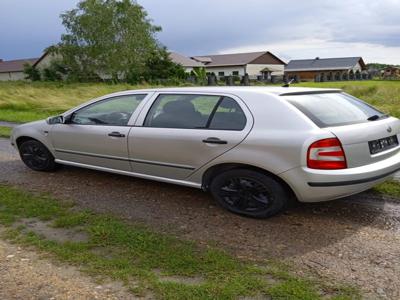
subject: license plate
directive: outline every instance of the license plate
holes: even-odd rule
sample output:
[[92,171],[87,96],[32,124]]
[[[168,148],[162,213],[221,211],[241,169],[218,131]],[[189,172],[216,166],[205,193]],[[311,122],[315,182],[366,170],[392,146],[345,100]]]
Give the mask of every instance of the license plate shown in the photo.
[[396,135],[389,137],[367,142],[369,143],[370,154],[375,154],[395,147],[399,145],[398,139]]

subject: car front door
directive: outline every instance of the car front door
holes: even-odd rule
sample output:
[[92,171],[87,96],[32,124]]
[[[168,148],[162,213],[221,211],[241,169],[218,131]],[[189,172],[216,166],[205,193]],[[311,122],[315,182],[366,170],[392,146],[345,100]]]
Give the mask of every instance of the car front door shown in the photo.
[[173,179],[182,180],[208,162],[239,144],[247,135],[252,127],[253,121],[251,114],[239,98],[232,96],[176,93],[158,93],[149,101],[130,132],[128,141],[130,158],[133,172]]
[[137,116],[137,112],[139,107],[147,94],[131,94],[129,95],[117,96],[108,98],[95,102],[77,110],[68,116],[65,124],[57,124],[53,126],[50,132],[51,139],[56,155],[56,159],[72,163],[126,171],[131,171],[128,152],[127,143],[129,132],[131,127],[129,122],[133,122]]

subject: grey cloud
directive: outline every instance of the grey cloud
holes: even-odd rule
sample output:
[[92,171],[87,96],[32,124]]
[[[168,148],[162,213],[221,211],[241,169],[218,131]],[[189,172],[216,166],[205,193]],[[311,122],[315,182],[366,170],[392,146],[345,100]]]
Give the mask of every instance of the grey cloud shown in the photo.
[[[398,15],[400,8],[400,0],[381,0],[377,1],[355,0],[339,0],[331,1],[309,0],[305,1],[289,0],[283,1],[267,0],[137,0],[147,10],[154,23],[163,27],[163,31],[158,36],[159,40],[169,48],[190,55],[213,53],[228,49],[257,45],[263,45],[283,43],[295,40],[309,40],[313,39],[349,43],[369,43],[386,46],[400,47],[400,19]],[[39,1],[23,0],[0,0],[0,58],[11,58],[40,55],[41,50],[51,44],[57,42],[63,30],[59,17],[62,11],[73,8],[78,0],[43,0]]]
[[142,0],[141,4],[147,9],[156,22],[163,26],[164,31],[160,36],[160,40],[165,43],[168,47],[188,53],[197,54],[222,49],[242,46],[248,44],[261,44],[282,42],[295,39],[325,39],[330,41],[375,43],[387,46],[400,46],[399,28],[400,22],[398,15],[400,8],[400,1],[394,0],[369,1],[359,0],[319,1],[287,1],[283,2],[254,0],[244,1],[213,0],[193,1],[173,0],[161,2],[157,0]]

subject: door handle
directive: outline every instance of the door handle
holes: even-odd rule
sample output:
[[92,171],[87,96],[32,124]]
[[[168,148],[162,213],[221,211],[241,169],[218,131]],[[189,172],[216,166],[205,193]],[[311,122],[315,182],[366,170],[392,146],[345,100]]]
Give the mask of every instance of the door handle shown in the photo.
[[108,136],[115,137],[122,137],[120,138],[125,137],[125,134],[122,134],[119,132],[112,132],[108,134]]
[[202,140],[203,143],[214,144],[227,144],[228,142],[215,137],[210,137],[204,140]]

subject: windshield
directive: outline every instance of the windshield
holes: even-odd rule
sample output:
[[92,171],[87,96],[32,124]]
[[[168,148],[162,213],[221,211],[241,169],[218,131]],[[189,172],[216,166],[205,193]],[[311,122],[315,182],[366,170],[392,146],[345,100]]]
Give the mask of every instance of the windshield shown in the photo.
[[364,102],[354,97],[344,93],[324,93],[289,95],[284,96],[287,100],[289,102],[301,111],[313,121],[317,126],[322,127],[339,126],[372,121],[386,117],[386,115]]

